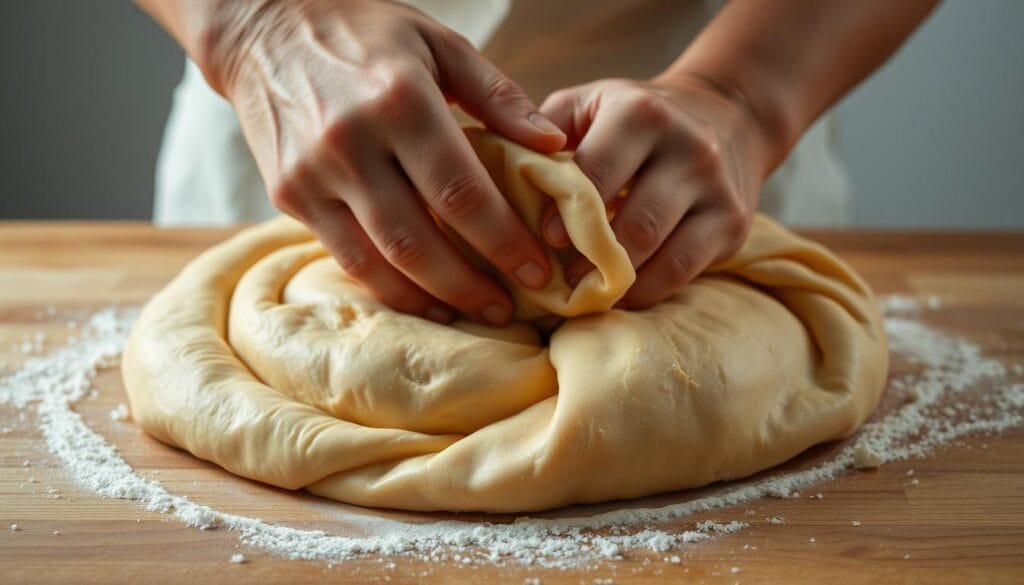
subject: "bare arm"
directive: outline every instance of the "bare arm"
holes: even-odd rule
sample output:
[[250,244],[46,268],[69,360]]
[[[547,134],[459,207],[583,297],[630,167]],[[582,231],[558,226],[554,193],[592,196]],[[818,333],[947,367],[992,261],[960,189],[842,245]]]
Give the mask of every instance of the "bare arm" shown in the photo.
[[760,127],[766,143],[766,175],[779,163],[814,120],[884,62],[936,6],[939,0],[856,0],[731,0],[661,78],[666,84],[677,78],[697,78],[705,81],[749,109]]
[[[540,109],[568,134],[568,147],[576,149],[575,159],[610,204],[626,185],[631,191],[612,221],[613,229],[638,269],[638,279],[623,301],[624,306],[643,307],[659,302],[692,279],[711,262],[734,254],[746,239],[763,180],[782,161],[804,131],[822,113],[883,62],[930,12],[938,0],[731,0],[667,71],[650,80],[603,80],[553,93]],[[569,243],[553,208],[548,208],[544,220],[546,241],[558,247]],[[593,267],[580,258],[566,269],[568,281],[576,281]]]

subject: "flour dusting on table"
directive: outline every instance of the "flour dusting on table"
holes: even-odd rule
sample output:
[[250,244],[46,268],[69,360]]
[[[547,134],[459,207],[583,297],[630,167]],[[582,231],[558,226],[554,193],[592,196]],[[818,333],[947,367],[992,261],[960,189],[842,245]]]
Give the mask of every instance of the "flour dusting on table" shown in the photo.
[[[164,486],[135,472],[116,450],[72,409],[77,401],[97,391],[91,382],[100,369],[116,366],[136,311],[111,309],[96,312],[66,346],[30,360],[0,377],[0,402],[34,414],[41,434],[70,477],[83,489],[102,496],[134,501],[152,511],[167,513],[198,529],[226,528],[238,533],[242,543],[289,558],[313,560],[334,564],[369,556],[403,556],[464,564],[517,563],[566,568],[626,557],[631,550],[674,551],[690,544],[743,530],[749,525],[740,506],[764,497],[800,497],[798,492],[859,468],[925,456],[933,449],[967,435],[998,432],[1024,424],[1024,385],[1018,363],[1010,370],[969,341],[946,334],[913,319],[923,312],[941,308],[939,300],[893,295],[882,299],[891,349],[919,368],[913,373],[890,379],[888,391],[904,394],[908,401],[876,421],[866,424],[836,455],[816,465],[755,480],[728,483],[712,494],[658,507],[624,507],[604,513],[565,517],[521,517],[510,523],[453,521],[405,522],[368,516],[355,520],[368,528],[369,535],[353,536],[298,529],[219,511],[168,491]],[[667,521],[676,520],[719,509],[723,520],[695,522],[685,530],[665,528]],[[975,390],[980,380],[996,380],[995,390],[981,395]],[[127,421],[128,410],[121,405],[109,414],[113,421]],[[784,518],[771,518],[768,524],[785,524]],[[240,553],[230,560],[244,562]]]

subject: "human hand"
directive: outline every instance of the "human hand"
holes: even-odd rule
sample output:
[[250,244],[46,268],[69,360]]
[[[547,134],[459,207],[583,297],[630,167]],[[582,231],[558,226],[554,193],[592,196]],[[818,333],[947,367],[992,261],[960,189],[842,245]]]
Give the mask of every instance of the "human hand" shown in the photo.
[[199,64],[213,86],[232,102],[274,205],[308,225],[345,271],[391,307],[446,323],[454,317],[451,308],[494,325],[509,321],[513,312],[511,297],[498,284],[470,264],[442,234],[432,213],[502,272],[529,288],[541,288],[550,278],[550,267],[542,247],[499,193],[447,108],[446,100],[455,101],[494,131],[543,153],[558,151],[566,139],[560,130],[542,117],[521,89],[477,53],[467,40],[407,5],[378,0],[306,1],[266,2],[256,11],[251,3],[225,2],[219,34],[208,36],[207,59]]
[[[612,229],[638,271],[637,280],[619,304],[627,308],[643,308],[658,303],[687,283],[711,262],[731,256],[742,246],[750,227],[766,165],[765,153],[754,118],[738,101],[699,79],[679,76],[649,81],[603,80],[555,92],[542,105],[540,111],[568,134],[567,149],[575,149],[575,161],[592,181],[613,213]],[[563,249],[570,243],[555,207],[549,204],[542,217],[543,235],[550,245]],[[573,285],[594,267],[583,257],[570,261],[565,269],[567,281]],[[629,192],[625,198],[617,197],[625,188]]]

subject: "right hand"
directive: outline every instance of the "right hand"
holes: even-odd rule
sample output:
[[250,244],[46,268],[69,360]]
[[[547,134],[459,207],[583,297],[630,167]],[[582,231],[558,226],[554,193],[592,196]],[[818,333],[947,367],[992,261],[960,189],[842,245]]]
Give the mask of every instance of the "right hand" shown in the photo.
[[295,1],[266,3],[256,11],[248,2],[226,2],[223,29],[209,41],[208,59],[199,63],[212,86],[232,102],[274,205],[308,225],[344,270],[392,308],[447,323],[454,317],[452,309],[496,326],[507,322],[514,313],[511,298],[496,282],[470,264],[442,234],[430,211],[501,271],[528,288],[544,287],[552,272],[543,249],[495,187],[445,104],[452,100],[491,129],[527,147],[547,153],[561,150],[566,136],[539,113],[520,87],[484,59],[465,39],[409,6],[380,0]]

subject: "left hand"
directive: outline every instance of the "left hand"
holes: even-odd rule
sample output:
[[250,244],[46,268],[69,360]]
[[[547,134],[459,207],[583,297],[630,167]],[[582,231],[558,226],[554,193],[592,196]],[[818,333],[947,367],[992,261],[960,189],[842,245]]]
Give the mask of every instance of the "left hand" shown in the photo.
[[[657,304],[691,280],[710,263],[733,255],[744,243],[752,221],[766,167],[756,118],[738,101],[699,79],[676,77],[670,80],[641,81],[609,79],[561,90],[550,95],[539,110],[568,135],[567,150],[575,149],[575,161],[596,186],[607,206],[617,210],[610,225],[637,270],[637,280],[619,304],[626,308],[642,308]],[[554,204],[548,204],[541,221],[543,238],[551,245],[562,249],[570,244]],[[594,266],[581,257],[569,262],[565,270],[567,279],[573,286]],[[624,188],[629,190],[624,200],[616,197]]]

